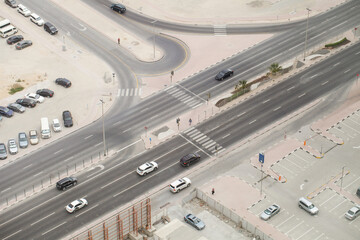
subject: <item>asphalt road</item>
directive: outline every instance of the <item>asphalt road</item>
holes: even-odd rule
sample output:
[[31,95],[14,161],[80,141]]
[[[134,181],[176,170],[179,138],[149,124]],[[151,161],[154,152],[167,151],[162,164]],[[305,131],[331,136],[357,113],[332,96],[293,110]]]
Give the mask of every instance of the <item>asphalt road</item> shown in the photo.
[[[54,239],[73,230],[91,220],[123,204],[148,191],[150,187],[161,185],[166,187],[166,180],[177,174],[186,175],[187,169],[180,166],[177,159],[190,152],[199,152],[202,157],[202,161],[206,161],[213,153],[203,145],[199,144],[188,133],[183,133],[163,144],[140,155],[121,161],[116,158],[109,160],[118,164],[90,177],[85,174],[79,177],[79,185],[61,194],[54,189],[33,198],[25,204],[18,204],[17,207],[3,213],[0,228],[2,238],[15,234],[8,239],[16,239],[28,237]],[[196,129],[213,140],[225,149],[254,132],[260,129],[306,104],[340,87],[353,82],[355,74],[360,65],[359,57],[360,51],[360,42],[335,55],[315,65],[279,84],[275,87],[268,89],[261,94],[253,97],[241,104],[199,125]],[[63,209],[65,205],[73,200],[85,196],[89,202],[88,211],[84,209],[70,216]],[[135,172],[136,167],[145,162],[152,160],[159,162],[159,169],[145,177],[139,177]],[[169,191],[169,198],[175,197]]]

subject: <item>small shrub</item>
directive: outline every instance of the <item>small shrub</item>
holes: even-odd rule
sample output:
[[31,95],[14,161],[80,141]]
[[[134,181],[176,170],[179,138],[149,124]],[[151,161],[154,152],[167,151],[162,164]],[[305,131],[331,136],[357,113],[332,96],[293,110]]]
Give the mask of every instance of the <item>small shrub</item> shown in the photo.
[[325,45],[326,48],[333,48],[338,47],[345,44],[349,43],[350,42],[346,37],[337,42],[328,44]]
[[16,93],[17,92],[21,91],[25,88],[19,84],[13,84],[10,89],[8,93],[12,95]]

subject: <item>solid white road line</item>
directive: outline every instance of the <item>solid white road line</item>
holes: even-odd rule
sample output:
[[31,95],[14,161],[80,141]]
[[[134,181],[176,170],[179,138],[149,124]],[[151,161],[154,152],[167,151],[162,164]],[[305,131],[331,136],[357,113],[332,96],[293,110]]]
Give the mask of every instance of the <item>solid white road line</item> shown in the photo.
[[66,222],[64,222],[51,229],[43,233],[42,232],[42,236],[57,228],[61,226],[62,225],[66,224]]
[[54,214],[56,213],[54,212],[44,217],[37,221],[32,223],[33,224],[29,224],[32,226],[41,221],[45,219]]
[[23,230],[18,230],[18,231],[2,239],[3,240],[5,240],[20,232]]

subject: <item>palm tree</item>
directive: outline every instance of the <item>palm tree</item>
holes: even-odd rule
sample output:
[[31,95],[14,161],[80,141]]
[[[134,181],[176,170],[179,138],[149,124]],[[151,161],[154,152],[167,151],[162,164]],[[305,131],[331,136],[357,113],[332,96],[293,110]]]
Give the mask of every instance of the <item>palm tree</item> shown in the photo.
[[279,73],[282,69],[281,65],[280,67],[278,63],[273,63],[269,68],[270,71],[274,76],[278,71]]
[[245,93],[245,89],[247,84],[247,81],[246,80],[242,80],[240,81],[239,82],[239,83],[241,86],[243,90],[243,93]]

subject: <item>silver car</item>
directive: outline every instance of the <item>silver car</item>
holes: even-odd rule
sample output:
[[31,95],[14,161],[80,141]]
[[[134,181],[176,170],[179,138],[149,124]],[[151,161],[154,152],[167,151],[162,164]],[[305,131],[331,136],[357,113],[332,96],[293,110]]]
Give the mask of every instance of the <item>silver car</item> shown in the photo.
[[27,148],[28,146],[28,140],[27,136],[25,132],[21,132],[18,137],[19,139],[19,147],[22,148]]
[[8,141],[8,150],[10,154],[14,154],[18,153],[18,149],[17,144],[15,139],[11,139],[9,140]]
[[0,143],[0,160],[3,160],[7,158],[7,154],[6,147],[4,143]]
[[360,206],[356,206],[352,207],[346,214],[345,212],[345,217],[350,220],[354,220],[356,217],[360,215]]
[[265,210],[263,211],[265,212],[261,213],[260,218],[264,220],[268,220],[269,219],[273,216],[277,214],[280,210],[280,206],[275,204],[272,205]]
[[185,216],[184,219],[185,222],[188,223],[194,227],[198,230],[201,230],[205,228],[205,225],[203,221],[195,216],[196,215],[190,214],[189,214]]

